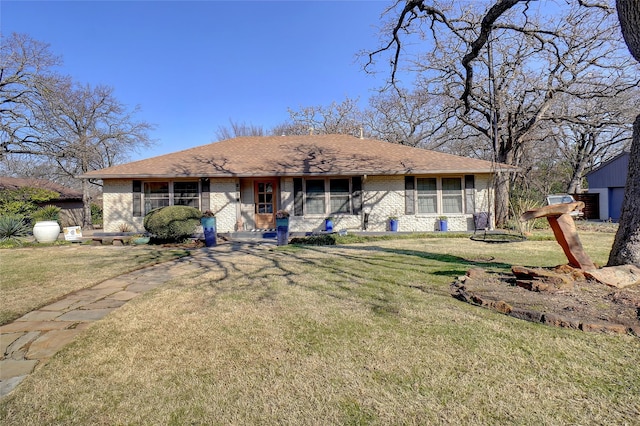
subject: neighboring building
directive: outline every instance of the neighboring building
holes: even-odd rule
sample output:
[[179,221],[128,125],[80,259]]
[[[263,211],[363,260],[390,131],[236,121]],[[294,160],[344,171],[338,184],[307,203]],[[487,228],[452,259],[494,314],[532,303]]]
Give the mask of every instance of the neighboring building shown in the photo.
[[[283,209],[290,213],[290,231],[295,232],[309,232],[322,231],[325,217],[333,216],[335,230],[362,231],[384,231],[388,229],[388,217],[399,217],[399,231],[436,231],[439,216],[448,216],[448,230],[461,231],[474,230],[474,213],[493,212],[493,193],[490,183],[496,167],[494,163],[369,139],[360,139],[345,135],[309,135],[298,136],[241,137],[213,143],[178,152],[86,173],[82,178],[101,179],[103,183],[103,215],[105,232],[116,232],[123,222],[141,232],[144,214],[155,208],[171,205],[189,205],[204,211],[210,208],[217,216],[217,232],[269,229],[275,228],[275,211]],[[514,169],[502,164],[504,170]]]
[[586,174],[588,185],[588,193],[595,193],[599,194],[599,219],[618,221],[621,214],[629,162],[630,152],[623,152],[617,156],[599,166],[599,167]]
[[23,187],[27,187],[51,190],[59,194],[59,197],[38,205],[41,207],[47,205],[54,205],[61,208],[60,219],[62,226],[69,226],[82,225],[82,216],[83,212],[82,193],[48,180],[31,178],[0,177],[0,190],[5,190],[18,189]]

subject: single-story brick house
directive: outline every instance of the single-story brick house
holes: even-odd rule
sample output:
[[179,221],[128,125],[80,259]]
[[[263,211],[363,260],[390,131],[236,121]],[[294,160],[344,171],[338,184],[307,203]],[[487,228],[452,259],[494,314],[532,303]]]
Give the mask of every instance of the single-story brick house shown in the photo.
[[[439,217],[447,215],[449,231],[474,230],[474,213],[492,212],[493,193],[490,182],[497,165],[491,162],[346,135],[306,135],[299,136],[238,137],[156,157],[89,172],[80,177],[103,180],[103,215],[105,232],[116,232],[122,222],[142,232],[144,214],[155,208],[171,205],[189,205],[204,211],[210,208],[216,215],[218,233],[275,228],[275,211],[282,209],[290,212],[290,232],[314,232],[323,230],[325,217],[332,216],[335,230],[362,231],[386,231],[389,217],[396,216],[399,220],[399,231],[412,232],[435,231]],[[501,165],[506,171],[512,167]]]

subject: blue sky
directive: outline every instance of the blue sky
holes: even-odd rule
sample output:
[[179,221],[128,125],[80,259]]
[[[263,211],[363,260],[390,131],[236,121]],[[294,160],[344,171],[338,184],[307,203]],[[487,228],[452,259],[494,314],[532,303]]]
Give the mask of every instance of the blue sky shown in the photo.
[[208,143],[215,140],[215,131],[230,120],[264,126],[268,129],[288,119],[287,108],[297,109],[302,106],[323,105],[342,101],[345,97],[360,98],[362,105],[385,80],[385,72],[375,77],[365,74],[356,53],[377,48],[381,14],[391,1],[25,1],[3,0],[0,5],[0,26],[3,34],[25,33],[37,40],[48,43],[52,52],[62,57],[65,65],[58,71],[72,76],[79,83],[102,84],[114,87],[116,99],[131,107],[138,105],[143,109],[136,118],[155,124],[157,129],[150,135],[158,142],[153,149],[131,155],[133,159],[145,158]]

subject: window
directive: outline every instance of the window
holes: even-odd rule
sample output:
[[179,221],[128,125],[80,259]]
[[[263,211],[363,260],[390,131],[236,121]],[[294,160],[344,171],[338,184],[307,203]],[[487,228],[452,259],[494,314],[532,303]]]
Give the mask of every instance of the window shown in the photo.
[[257,209],[258,214],[269,214],[273,213],[273,184],[269,182],[258,182],[257,196],[258,198]]
[[349,179],[330,179],[330,214],[350,214],[350,202]]
[[306,214],[326,214],[325,201],[325,183],[324,178],[320,180],[306,180]]
[[[181,205],[190,206],[196,208],[200,208],[200,202],[199,183],[196,181],[188,182],[143,182],[142,186],[143,190],[143,213],[146,214],[150,211],[157,208],[173,205]],[[136,189],[139,181],[134,181],[134,216],[141,216],[136,199]]]
[[362,182],[361,177],[357,176],[352,178],[326,179],[312,179],[294,178],[293,182],[294,186],[294,212],[295,216],[310,215],[354,214],[359,214],[362,209]]
[[473,175],[468,175],[464,177],[464,182],[462,177],[447,177],[439,178],[431,177],[427,178],[408,176],[405,177],[405,214],[460,214],[465,212],[464,208],[469,209],[474,207],[475,184]]
[[437,183],[436,178],[417,178],[417,212],[425,214],[438,212],[437,199]]
[[463,201],[462,180],[459,178],[442,178],[442,195],[443,213],[463,213]]
[[174,194],[174,205],[183,205],[198,208],[199,206],[198,182],[176,182],[173,184]]
[[144,182],[144,210],[145,214],[154,209],[170,205],[169,188],[169,182]]

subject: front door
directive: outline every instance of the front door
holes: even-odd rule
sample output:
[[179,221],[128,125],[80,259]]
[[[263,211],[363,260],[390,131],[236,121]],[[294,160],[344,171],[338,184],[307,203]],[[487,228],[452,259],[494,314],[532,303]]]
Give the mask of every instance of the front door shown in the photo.
[[255,196],[255,220],[257,229],[270,229],[275,228],[276,195],[276,180],[260,180],[255,182],[254,186]]

